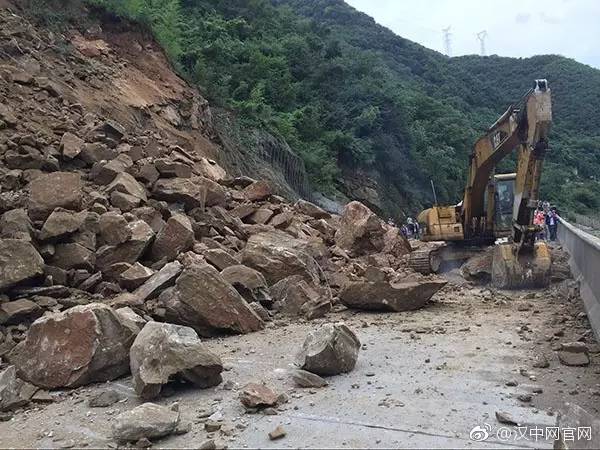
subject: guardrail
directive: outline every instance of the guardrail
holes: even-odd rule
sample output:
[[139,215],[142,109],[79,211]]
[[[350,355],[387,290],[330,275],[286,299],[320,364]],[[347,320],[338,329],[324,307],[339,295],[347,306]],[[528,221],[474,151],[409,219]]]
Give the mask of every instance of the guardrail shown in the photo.
[[585,305],[586,312],[595,334],[596,338],[600,341],[600,239],[585,232],[577,228],[562,218],[558,228],[558,239],[570,255],[570,262],[571,269],[575,277],[580,279],[580,293]]

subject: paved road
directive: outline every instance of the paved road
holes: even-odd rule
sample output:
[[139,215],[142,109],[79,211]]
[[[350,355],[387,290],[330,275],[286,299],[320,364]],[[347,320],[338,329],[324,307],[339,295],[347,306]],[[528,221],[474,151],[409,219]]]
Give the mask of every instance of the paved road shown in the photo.
[[[599,356],[590,367],[572,368],[560,366],[549,347],[560,340],[572,339],[585,330],[585,323],[575,317],[581,306],[566,304],[552,290],[527,299],[523,293],[507,297],[480,289],[454,287],[438,297],[436,304],[418,312],[391,314],[368,314],[345,311],[329,315],[328,321],[344,321],[355,329],[363,345],[356,368],[349,374],[330,378],[329,387],[313,390],[295,388],[288,374],[295,355],[307,332],[325,321],[291,324],[280,322],[259,333],[209,340],[208,345],[221,355],[227,368],[223,378],[234,383],[234,390],[223,390],[224,385],[208,390],[179,390],[160,403],[179,401],[183,419],[193,422],[192,431],[184,435],[168,437],[156,443],[156,447],[194,448],[210,437],[232,448],[247,447],[285,448],[318,447],[356,448],[363,447],[495,448],[502,447],[528,448],[551,447],[551,442],[518,439],[519,429],[509,426],[512,438],[498,439],[495,434],[501,426],[495,418],[496,411],[508,411],[523,424],[525,433],[533,427],[543,428],[555,425],[555,410],[567,399],[590,409],[598,408],[591,393],[600,383]],[[0,423],[0,443],[2,447],[86,445],[92,447],[110,445],[110,422],[117,413],[137,405],[129,380],[125,379],[110,384],[128,394],[129,400],[114,407],[89,409],[84,400],[101,389],[101,385],[66,393],[62,401],[18,415],[12,422]],[[278,409],[277,415],[245,414],[239,402],[237,388],[250,381],[264,381],[277,390],[288,394],[289,402]],[[222,431],[207,435],[200,417],[208,412],[223,423]],[[551,361],[550,369],[532,369],[533,357],[540,352],[548,353]],[[470,440],[470,431],[477,426],[484,427],[489,424],[489,437],[484,443]],[[267,434],[278,425],[285,427],[288,436],[278,441],[269,441]],[[522,393],[532,393],[537,386],[543,390],[529,405],[521,402],[515,397]],[[517,380],[517,387],[506,387],[508,380]],[[525,368],[535,381],[519,372]],[[554,333],[565,336],[552,339]]]

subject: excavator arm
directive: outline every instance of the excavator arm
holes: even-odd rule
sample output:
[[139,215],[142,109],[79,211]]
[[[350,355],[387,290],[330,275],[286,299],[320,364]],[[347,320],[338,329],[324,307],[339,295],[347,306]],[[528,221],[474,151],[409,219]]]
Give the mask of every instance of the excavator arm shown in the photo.
[[[551,93],[546,80],[536,80],[534,87],[527,92],[519,103],[511,106],[488,130],[476,143],[470,158],[469,173],[463,201],[462,216],[466,239],[484,236],[494,236],[493,186],[489,186],[492,174],[498,163],[518,148],[517,161],[517,170],[514,193],[512,235],[512,240],[520,247],[532,248],[535,241],[535,229],[532,225],[533,210],[537,205],[542,164],[548,145],[548,135],[552,119],[551,100]],[[488,194],[487,209],[485,198]]]

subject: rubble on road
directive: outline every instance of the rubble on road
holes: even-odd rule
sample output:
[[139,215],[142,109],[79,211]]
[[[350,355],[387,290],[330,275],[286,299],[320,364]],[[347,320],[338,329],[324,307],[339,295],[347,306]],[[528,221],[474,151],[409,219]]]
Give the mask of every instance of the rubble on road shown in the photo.
[[247,408],[262,408],[274,406],[278,403],[278,395],[271,389],[263,384],[253,383],[247,383],[242,389],[240,396],[241,403]]
[[135,442],[141,439],[154,439],[166,436],[174,432],[180,420],[180,414],[177,407],[173,407],[169,408],[151,403],[145,403],[129,411],[124,412],[115,417],[112,428],[113,438],[119,442]]
[[7,356],[10,363],[15,365],[19,376],[37,386],[45,388],[75,387],[94,382],[113,380],[129,372],[129,350],[134,338],[132,331],[124,325],[118,315],[109,306],[98,303],[92,303],[88,305],[76,306],[63,312],[46,315],[33,322],[25,339],[13,348]]
[[326,324],[319,328],[308,334],[299,353],[296,358],[296,363],[301,369],[318,375],[329,376],[351,371],[354,367],[356,363],[361,345],[359,340],[353,331],[343,324]]
[[369,310],[406,311],[422,308],[429,301],[433,295],[446,285],[447,281],[439,279],[425,280],[395,283],[385,281],[371,282],[367,281],[347,283],[340,294],[340,301],[349,308],[353,308]]
[[136,337],[130,349],[130,364],[133,377],[133,386],[138,396],[145,400],[150,400],[158,397],[163,386],[177,378],[188,381],[201,388],[206,388],[220,384],[222,380],[221,373],[223,366],[219,357],[208,350],[202,343],[193,329],[184,326],[154,322],[148,322]]

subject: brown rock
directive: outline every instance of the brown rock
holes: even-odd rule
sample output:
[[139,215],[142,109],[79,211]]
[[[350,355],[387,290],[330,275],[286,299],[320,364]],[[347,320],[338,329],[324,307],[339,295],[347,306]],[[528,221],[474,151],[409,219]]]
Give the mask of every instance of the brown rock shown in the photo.
[[287,434],[283,426],[279,425],[272,431],[268,434],[270,440],[276,440],[281,439],[287,435]]
[[249,267],[242,265],[232,265],[221,271],[221,276],[237,290],[248,303],[257,302],[263,305],[270,307],[273,302],[270,295],[268,286],[265,277],[259,272]]
[[586,344],[582,342],[563,343],[560,350],[557,353],[559,359],[562,364],[568,366],[586,366],[590,364],[589,351]]
[[107,186],[107,192],[111,193],[116,191],[125,194],[130,195],[139,199],[142,201],[147,201],[146,189],[129,174],[124,172],[125,173],[119,173],[111,183]]
[[225,203],[225,191],[223,187],[213,181],[203,177],[194,177],[192,178],[178,178],[160,179],[154,184],[153,191],[154,197],[160,200],[164,200],[170,202],[180,202],[184,204],[188,210],[198,207],[211,206]]
[[60,313],[51,314],[40,318],[33,323],[25,339],[14,348],[8,356],[9,361],[15,365],[21,377],[37,386],[50,389],[61,387],[75,387],[94,382],[101,382],[114,379],[127,373],[129,369],[129,348],[133,340],[132,332],[123,325],[119,318],[110,307],[97,303],[74,307]]
[[290,211],[286,211],[288,212],[283,212],[273,217],[269,223],[269,224],[276,228],[281,229],[285,229],[291,224],[294,217],[294,213]]
[[30,240],[30,237],[33,231],[33,227],[30,219],[25,209],[14,209],[5,212],[0,218],[0,237],[7,239],[23,239]]
[[318,282],[319,278],[317,263],[311,255],[306,241],[296,239],[284,232],[278,230],[259,233],[250,237],[246,246],[240,254],[240,259],[242,263],[261,272],[271,285],[284,278],[294,275],[301,275],[305,279]]
[[132,159],[127,154],[119,154],[119,155],[106,161],[101,161],[94,164],[90,173],[91,178],[98,184],[103,185],[109,185],[119,174],[127,172],[133,165]]
[[296,202],[294,207],[299,213],[307,215],[312,217],[316,219],[326,219],[332,217],[329,213],[318,206],[310,202],[301,199]]
[[425,280],[412,282],[392,283],[383,281],[373,282],[350,282],[345,286],[340,294],[340,300],[346,307],[369,310],[404,311],[419,309],[423,307],[435,293],[448,283],[444,280]]
[[66,243],[64,244],[57,244],[55,247],[55,253],[51,261],[52,265],[66,270],[71,269],[79,269],[94,270],[96,259],[95,253],[80,244],[72,243]]
[[274,301],[275,301],[274,308],[281,313],[293,316],[303,316],[308,319],[312,319],[322,317],[331,310],[332,305],[331,300],[331,294],[328,292],[320,292],[319,288],[311,286],[300,275],[295,275],[281,280],[271,287],[271,294]]
[[38,237],[41,240],[56,239],[75,232],[84,224],[87,214],[86,212],[77,213],[60,208],[56,208],[46,220]]
[[250,201],[259,201],[264,200],[270,196],[273,192],[271,186],[268,182],[264,180],[259,180],[261,181],[256,181],[246,187],[243,191],[245,198]]
[[217,331],[225,331],[239,333],[246,333],[262,329],[264,325],[262,321],[248,304],[229,283],[225,281],[218,271],[208,264],[187,267],[177,280],[175,288],[171,291],[165,291],[159,298],[161,304],[166,310],[166,317],[170,322],[186,325],[192,327],[201,335],[210,335]]
[[242,392],[240,394],[240,402],[247,408],[257,408],[275,406],[278,400],[278,395],[271,389],[264,385],[256,383],[248,383],[242,388]]
[[327,324],[308,334],[302,348],[297,357],[297,365],[302,369],[322,376],[335,375],[345,372],[350,372],[354,367],[356,363],[361,345],[356,335],[345,324]]
[[63,156],[68,159],[72,159],[78,156],[82,152],[84,145],[84,141],[77,136],[67,131],[62,137],[59,148]]
[[127,220],[119,213],[111,211],[103,214],[99,217],[98,230],[102,244],[117,245],[125,242],[130,239],[132,235],[132,231],[128,224]]
[[267,208],[259,208],[246,219],[247,222],[253,224],[266,224],[273,215],[274,214],[272,210]]
[[118,279],[119,284],[123,289],[133,290],[139,287],[151,277],[155,272],[151,269],[137,262],[129,268],[123,272],[119,274]]
[[27,404],[33,392],[29,389],[31,385],[22,381],[21,379],[17,378],[16,370],[14,366],[8,366],[7,368],[0,372],[0,411],[8,411],[23,406]]
[[18,323],[26,319],[29,320],[36,319],[42,315],[43,311],[36,303],[26,299],[20,299],[0,304],[0,325],[9,325]]
[[186,251],[193,245],[194,239],[194,233],[190,219],[185,214],[176,214],[169,218],[164,228],[159,232],[151,249],[151,255],[153,259],[158,260],[165,258],[168,260],[173,260],[181,253]]
[[217,248],[204,251],[203,254],[207,261],[221,271],[228,267],[237,265],[240,263],[225,250],[218,248]]
[[0,239],[0,293],[24,281],[40,276],[44,273],[44,261],[35,248],[28,242],[24,240],[8,239]]
[[303,370],[299,369],[292,372],[292,378],[297,386],[304,388],[318,388],[327,386],[328,382],[320,376],[310,372]]
[[335,242],[341,248],[350,252],[356,256],[383,251],[385,245],[384,236],[386,233],[383,223],[371,210],[359,202],[354,201],[347,204],[344,209],[341,217],[340,226],[335,235]]
[[162,267],[159,271],[155,273],[142,285],[134,292],[135,296],[143,301],[157,295],[159,293],[168,286],[173,284],[176,278],[181,272],[183,268],[182,264],[178,261],[174,261]]
[[138,220],[129,223],[128,226],[131,230],[131,238],[125,243],[114,246],[105,245],[98,250],[96,256],[96,263],[99,269],[104,272],[109,270],[112,265],[118,263],[123,263],[134,264],[144,253],[149,246],[154,236],[154,232],[147,223],[142,220]]
[[134,442],[144,439],[154,439],[169,435],[174,432],[179,423],[180,415],[177,408],[170,408],[150,403],[145,403],[129,411],[124,412],[115,417],[112,427],[112,433],[114,438],[120,442]]
[[173,161],[166,158],[162,158],[155,160],[154,164],[161,177],[167,178],[171,177],[184,178],[190,178],[192,174],[192,167],[186,164],[179,162]]
[[202,343],[194,330],[188,327],[164,323],[148,322],[137,336],[131,348],[130,357],[134,389],[141,398],[146,400],[155,398],[159,395],[163,385],[177,378],[183,379],[203,388],[215,386],[221,383],[222,379],[220,374],[223,368],[220,358],[208,350]]
[[37,177],[29,183],[29,188],[30,194],[28,211],[30,216],[36,220],[45,220],[51,212],[60,207],[66,209],[77,211],[80,209],[82,196],[82,185],[80,175],[76,173],[66,172],[55,172]]

